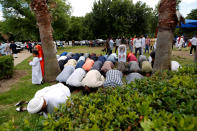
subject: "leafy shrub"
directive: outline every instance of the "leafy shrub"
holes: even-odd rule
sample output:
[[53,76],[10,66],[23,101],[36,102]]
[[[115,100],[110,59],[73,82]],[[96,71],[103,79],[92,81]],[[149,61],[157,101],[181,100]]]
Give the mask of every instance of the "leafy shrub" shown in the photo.
[[[102,88],[96,93],[88,95],[79,94],[75,95],[51,115],[49,115],[47,119],[40,119],[38,123],[42,123],[42,126],[39,125],[37,130],[43,129],[46,130],[143,130],[147,131],[154,130],[186,130],[188,131],[197,130],[197,74],[194,72],[197,72],[197,66],[192,65],[187,67],[183,67],[179,72],[172,72],[168,71],[160,72],[155,73],[152,77],[141,80],[138,80],[128,85],[122,87],[114,88]],[[30,129],[31,124],[21,125],[21,129]],[[4,124],[4,128],[5,127],[13,129],[14,126],[10,123]],[[28,123],[27,119],[23,124]],[[3,129],[3,126],[0,128]]]
[[147,78],[143,80],[138,80],[133,83],[124,87],[100,89],[98,93],[92,94],[88,96],[78,95],[74,96],[64,105],[57,111],[46,119],[43,125],[45,130],[114,130],[136,130],[142,130],[140,129],[149,130],[197,130],[197,76],[196,72],[197,70],[196,65],[185,67],[178,72],[159,72],[150,78]]
[[13,57],[11,56],[0,56],[0,79],[8,78],[12,77],[13,73],[14,67]]

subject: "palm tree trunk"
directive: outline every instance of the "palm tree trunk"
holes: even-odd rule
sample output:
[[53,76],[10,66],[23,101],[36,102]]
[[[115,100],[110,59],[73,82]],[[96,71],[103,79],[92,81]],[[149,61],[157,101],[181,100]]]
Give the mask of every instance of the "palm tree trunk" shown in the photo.
[[197,46],[196,48],[195,57],[194,58],[194,62],[197,63]]
[[60,73],[60,69],[56,58],[56,53],[54,49],[53,39],[52,32],[51,20],[50,15],[47,4],[46,0],[32,0],[31,7],[33,11],[34,11],[36,16],[38,27],[39,27],[40,37],[42,44],[42,48],[43,48],[45,64],[44,65],[45,70],[44,81],[49,82],[55,81],[56,80],[56,76]]
[[171,69],[171,56],[172,50],[173,36],[175,28],[177,23],[176,10],[176,0],[161,0],[160,6],[159,9],[159,22],[158,31],[157,44],[156,55],[154,65],[154,70],[163,70],[167,69],[167,70]]

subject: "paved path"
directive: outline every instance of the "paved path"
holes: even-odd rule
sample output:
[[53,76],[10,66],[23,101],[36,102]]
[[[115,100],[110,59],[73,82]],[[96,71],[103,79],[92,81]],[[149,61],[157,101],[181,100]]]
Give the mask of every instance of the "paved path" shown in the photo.
[[18,58],[14,58],[14,66],[18,65],[20,63],[29,57],[33,55],[26,50],[24,50],[19,53],[18,54]]

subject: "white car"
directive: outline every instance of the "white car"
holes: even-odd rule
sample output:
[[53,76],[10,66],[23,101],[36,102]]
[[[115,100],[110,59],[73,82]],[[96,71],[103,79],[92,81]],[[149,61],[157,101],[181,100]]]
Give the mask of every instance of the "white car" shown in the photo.
[[81,43],[80,44],[81,46],[86,44],[86,41],[84,40],[79,42]]

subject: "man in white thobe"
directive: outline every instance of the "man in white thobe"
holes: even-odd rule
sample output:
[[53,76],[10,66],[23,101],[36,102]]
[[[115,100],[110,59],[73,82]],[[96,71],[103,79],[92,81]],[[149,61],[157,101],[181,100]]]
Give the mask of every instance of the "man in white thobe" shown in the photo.
[[184,44],[185,41],[184,40],[183,36],[179,36],[176,41],[176,44],[179,49],[181,49],[183,44]]
[[67,103],[66,102],[71,95],[69,88],[61,83],[59,83],[52,86],[46,87],[36,92],[36,93],[33,99],[29,102],[27,107],[27,111],[32,114],[36,113],[43,112],[45,117],[47,117],[46,113],[52,113],[54,110],[54,108],[58,108],[61,104]]
[[143,51],[145,48],[145,44],[146,40],[144,36],[142,36],[142,44],[141,53],[143,56]]

